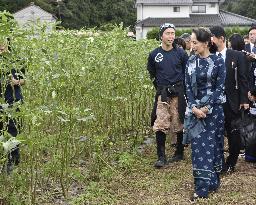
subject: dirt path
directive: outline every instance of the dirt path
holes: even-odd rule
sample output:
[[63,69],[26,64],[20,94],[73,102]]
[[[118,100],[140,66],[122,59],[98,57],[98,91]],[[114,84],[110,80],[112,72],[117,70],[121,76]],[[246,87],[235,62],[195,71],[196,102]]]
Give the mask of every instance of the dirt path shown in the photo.
[[[185,204],[191,204],[188,199],[193,191],[192,176],[190,154],[190,147],[186,148],[186,159],[182,162],[168,166],[164,169],[157,170],[153,168],[155,157],[155,153],[154,146],[152,145],[147,147],[142,154],[141,161],[136,163],[130,172],[118,177],[113,178],[111,182],[107,186],[109,191],[113,192],[114,204],[126,205],[150,205]],[[238,162],[236,172],[231,175],[222,176],[221,182],[221,186],[218,192],[210,195],[209,199],[200,200],[197,204],[242,205],[256,205],[256,170],[254,165],[243,161],[245,160],[240,157]],[[169,150],[168,153],[173,152],[173,150]]]

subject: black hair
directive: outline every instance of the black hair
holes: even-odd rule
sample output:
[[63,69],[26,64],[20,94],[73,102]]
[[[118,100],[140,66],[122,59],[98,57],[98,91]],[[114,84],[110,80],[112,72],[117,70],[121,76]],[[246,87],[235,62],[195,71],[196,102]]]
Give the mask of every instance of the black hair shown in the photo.
[[217,45],[213,42],[211,41],[212,35],[212,34],[209,29],[201,27],[199,28],[191,30],[193,31],[191,32],[195,34],[198,41],[201,42],[205,43],[208,42],[208,45],[210,53],[216,53],[218,49]]
[[200,42],[206,43],[207,41],[210,45],[211,41],[211,39],[212,35],[210,31],[206,28],[200,27],[201,28],[192,29],[192,34],[193,32],[196,36],[196,39]]
[[175,44],[182,47],[185,51],[186,47],[186,43],[184,39],[179,37],[174,39],[174,44]]
[[224,37],[224,41],[226,38],[226,34],[224,28],[221,26],[214,26],[210,28],[210,30],[213,36],[218,37],[216,38]]
[[187,39],[191,39],[191,35],[187,33],[184,33],[179,37],[185,40]]
[[210,53],[211,53],[215,54],[218,50],[218,49],[217,45],[213,42],[212,41],[209,49]]
[[256,31],[256,25],[254,24],[253,24],[248,31],[248,33],[252,30],[254,30],[255,29]]
[[244,50],[245,45],[243,37],[240,34],[236,33],[234,34],[232,34],[229,39],[230,43],[231,43],[231,47],[233,50],[237,50],[240,51]]

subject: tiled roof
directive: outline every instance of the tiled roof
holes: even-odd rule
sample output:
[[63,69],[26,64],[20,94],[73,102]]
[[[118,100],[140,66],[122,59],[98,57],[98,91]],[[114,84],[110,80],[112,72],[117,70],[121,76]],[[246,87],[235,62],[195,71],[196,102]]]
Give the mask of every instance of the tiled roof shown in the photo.
[[137,0],[136,3],[137,4],[141,3],[146,4],[165,4],[180,5],[191,5],[193,4],[193,0]]
[[141,3],[146,4],[164,4],[181,5],[191,5],[194,3],[192,2],[197,3],[222,3],[226,0],[137,0],[136,3],[137,4]]
[[201,26],[205,26],[220,25],[221,23],[220,19],[218,15],[190,15],[190,18],[147,18],[141,21],[136,25],[140,26],[149,27],[154,27],[159,26],[164,23],[167,22],[173,23],[175,26],[180,27],[184,27]]
[[256,23],[256,20],[242,16],[233,13],[220,10],[220,14],[190,14],[190,18],[148,18],[141,21],[137,23],[137,26],[150,27],[157,27],[166,22],[169,22],[174,24],[175,26],[180,27],[196,27],[201,26],[208,27],[216,25],[231,26],[251,26],[251,25]]
[[193,0],[193,3],[220,3],[224,2],[224,0]]
[[222,10],[220,10],[220,15],[219,15],[223,25],[226,26],[251,26],[251,25],[256,23],[256,20],[254,19],[243,16],[233,13]]

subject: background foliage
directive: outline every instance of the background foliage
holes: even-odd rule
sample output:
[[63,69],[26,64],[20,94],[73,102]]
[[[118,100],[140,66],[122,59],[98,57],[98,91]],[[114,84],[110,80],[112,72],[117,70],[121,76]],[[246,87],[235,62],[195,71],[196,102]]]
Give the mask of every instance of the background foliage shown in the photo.
[[[243,36],[248,34],[248,30],[249,28],[232,27],[227,27],[229,28],[225,28],[225,31],[228,39],[232,34],[237,33]],[[152,39],[159,40],[159,28],[153,28],[152,30],[147,33],[147,39]],[[188,33],[191,34],[192,30],[193,29],[177,29],[176,32],[176,37],[178,37],[182,34],[184,33]]]
[[221,6],[222,9],[238,14],[255,19],[256,19],[256,10],[254,9],[256,2],[256,0],[225,0],[225,1]]
[[62,27],[74,29],[85,27],[87,28],[98,27],[108,23],[116,24],[120,24],[122,22],[125,27],[131,26],[132,30],[134,26],[136,19],[136,11],[134,5],[134,0],[62,0],[58,4],[56,0],[0,0],[0,11],[6,10],[12,13],[17,11],[29,5],[31,1],[36,2],[34,3],[49,12],[53,14],[57,17],[62,20]]
[[[124,26],[126,27],[130,26],[132,30],[136,22],[136,15],[135,0],[68,0],[63,0],[57,4],[57,0],[33,0],[35,4],[41,7],[47,11],[53,14],[57,17],[62,20],[62,25],[66,28],[80,28],[84,27],[88,28],[97,27],[110,23],[118,24],[123,22]],[[245,16],[256,19],[256,11],[253,6],[256,4],[256,0],[227,0],[219,6],[222,9],[239,14]],[[0,11],[6,10],[11,12],[15,12],[24,7],[29,5],[32,0],[0,0]]]

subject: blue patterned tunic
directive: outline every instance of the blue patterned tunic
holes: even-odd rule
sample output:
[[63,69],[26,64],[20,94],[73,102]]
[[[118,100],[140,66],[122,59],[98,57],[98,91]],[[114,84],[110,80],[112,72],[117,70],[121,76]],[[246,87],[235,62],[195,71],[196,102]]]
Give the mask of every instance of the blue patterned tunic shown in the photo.
[[[223,59],[212,54],[205,58],[200,58],[198,55],[190,57],[187,64],[185,78],[186,88],[186,92],[188,104],[186,112],[186,117],[191,116],[194,121],[200,121],[202,126],[201,131],[196,131],[196,135],[191,134],[190,139],[191,143],[193,172],[195,187],[195,192],[201,197],[207,197],[209,191],[216,190],[219,186],[219,172],[221,171],[224,160],[223,150],[224,136],[224,115],[222,105],[225,101],[224,86],[226,72]],[[202,120],[196,118],[192,112],[194,105],[198,108],[204,106],[208,107],[209,111],[206,117]],[[193,129],[198,129],[195,126]]]

